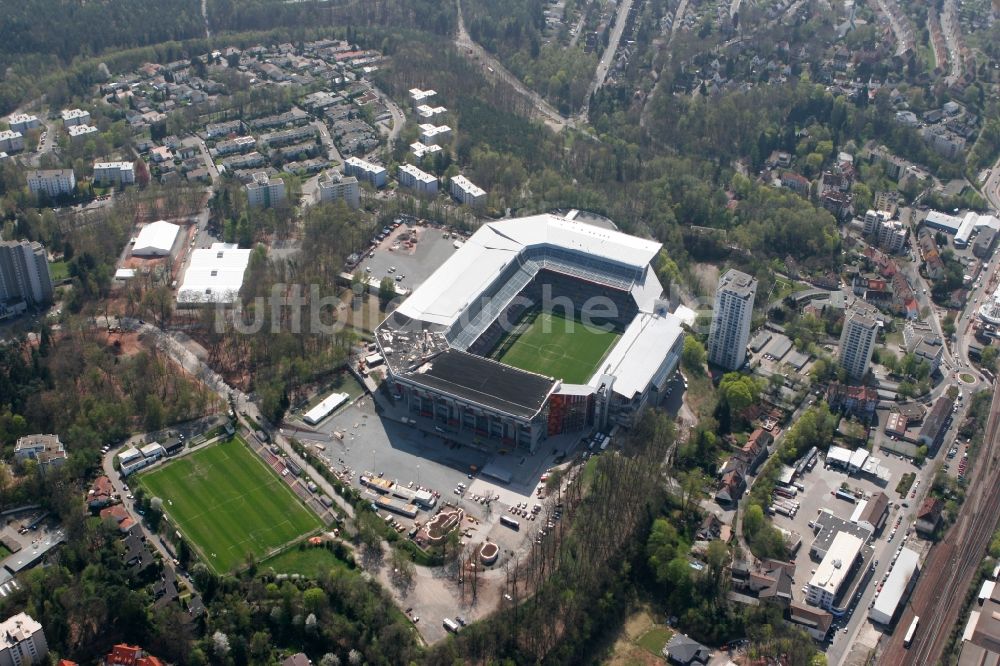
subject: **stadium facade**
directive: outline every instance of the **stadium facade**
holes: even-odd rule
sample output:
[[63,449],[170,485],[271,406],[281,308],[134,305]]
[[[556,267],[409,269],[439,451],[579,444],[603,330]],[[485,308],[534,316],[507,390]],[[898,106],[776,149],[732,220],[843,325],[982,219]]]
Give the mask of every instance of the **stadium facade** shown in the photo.
[[[621,424],[627,427],[646,405],[658,402],[679,361],[684,338],[680,319],[668,312],[661,285],[651,264],[662,247],[659,243],[550,214],[486,223],[376,328],[376,340],[387,367],[387,385],[397,404],[403,406],[415,424],[466,440],[486,450],[534,450],[548,436]],[[519,369],[490,358],[527,312],[555,308],[567,313],[566,319],[616,331],[620,336],[602,358],[596,359],[593,375],[585,384],[568,384],[561,379]]]

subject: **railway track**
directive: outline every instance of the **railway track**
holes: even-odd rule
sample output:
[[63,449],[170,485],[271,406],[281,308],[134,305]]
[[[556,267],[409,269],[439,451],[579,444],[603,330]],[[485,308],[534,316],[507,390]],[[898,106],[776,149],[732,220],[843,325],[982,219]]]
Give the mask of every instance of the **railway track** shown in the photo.
[[[994,395],[987,423],[984,445],[974,469],[968,492],[958,521],[948,532],[942,542],[933,548],[923,567],[921,577],[909,603],[897,623],[897,628],[877,663],[887,666],[902,666],[910,664],[939,664],[942,651],[964,605],[967,592],[996,527],[1000,509],[1000,484],[993,483],[1000,461],[1000,391]],[[903,647],[903,635],[915,614],[923,619],[909,649]]]

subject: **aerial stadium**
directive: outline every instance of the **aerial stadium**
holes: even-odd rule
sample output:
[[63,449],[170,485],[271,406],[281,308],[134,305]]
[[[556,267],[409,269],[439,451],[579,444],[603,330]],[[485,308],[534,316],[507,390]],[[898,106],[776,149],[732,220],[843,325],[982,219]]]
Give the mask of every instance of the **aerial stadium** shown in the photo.
[[377,327],[376,340],[387,367],[387,387],[415,425],[464,439],[485,450],[520,450],[533,453],[543,439],[557,434],[630,424],[646,405],[658,402],[679,361],[684,336],[679,318],[667,311],[663,290],[651,264],[662,247],[659,243],[550,214],[486,223]]

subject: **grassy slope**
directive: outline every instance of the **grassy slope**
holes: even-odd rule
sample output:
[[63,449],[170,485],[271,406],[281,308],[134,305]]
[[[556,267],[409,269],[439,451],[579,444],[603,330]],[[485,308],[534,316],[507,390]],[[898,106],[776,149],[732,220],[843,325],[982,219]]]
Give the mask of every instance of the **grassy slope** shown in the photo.
[[301,504],[289,487],[279,478],[237,437],[181,458],[142,477],[140,482],[151,495],[162,498],[166,512],[190,541],[201,551],[207,564],[218,572],[225,572],[239,566],[249,552],[258,558],[268,551],[320,526],[319,519]]

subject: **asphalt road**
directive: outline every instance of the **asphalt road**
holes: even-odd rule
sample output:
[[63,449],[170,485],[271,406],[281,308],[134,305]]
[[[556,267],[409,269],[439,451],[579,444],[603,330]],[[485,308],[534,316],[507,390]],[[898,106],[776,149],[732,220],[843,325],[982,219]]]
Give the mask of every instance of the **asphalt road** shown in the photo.
[[516,90],[520,95],[528,100],[538,115],[548,125],[557,131],[572,125],[573,121],[563,116],[536,92],[529,89],[494,57],[473,40],[466,30],[460,2],[456,2],[458,9],[458,27],[455,39],[455,44],[462,54],[472,59],[482,68],[488,79],[498,79],[504,81]]
[[616,19],[608,45],[601,57],[595,71],[594,77],[588,90],[588,94],[579,115],[585,121],[588,114],[590,96],[603,86],[608,72],[615,58],[633,0],[622,0],[618,5]]

